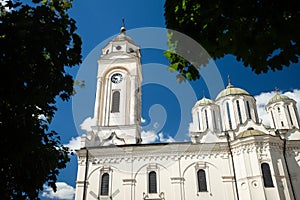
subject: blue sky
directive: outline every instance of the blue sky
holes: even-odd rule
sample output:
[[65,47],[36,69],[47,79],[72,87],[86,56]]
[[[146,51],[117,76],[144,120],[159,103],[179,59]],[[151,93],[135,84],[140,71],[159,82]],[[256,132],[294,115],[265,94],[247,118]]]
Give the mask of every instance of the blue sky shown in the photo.
[[[248,68],[244,67],[241,63],[236,61],[234,57],[229,55],[212,63],[211,68],[203,69],[203,76],[200,80],[191,83],[179,84],[175,81],[175,75],[166,70],[168,63],[166,59],[162,54],[164,48],[159,48],[153,39],[153,48],[141,46],[144,82],[142,88],[142,107],[143,129],[146,141],[181,141],[188,140],[188,127],[191,120],[191,109],[196,101],[204,96],[214,99],[223,87],[227,85],[227,76],[229,75],[233,85],[244,89],[257,98],[258,109],[263,110],[263,105],[274,93],[274,88],[278,87],[282,93],[286,93],[296,100],[300,101],[300,68],[298,63],[279,71],[257,75]],[[85,88],[77,88],[79,94],[68,102],[57,101],[58,110],[52,123],[51,128],[61,134],[62,143],[74,147],[78,142],[78,136],[85,132],[80,129],[80,125],[86,119],[84,124],[88,124],[88,120],[92,118],[94,106],[93,98],[82,98],[87,91],[89,97],[93,97],[96,77],[95,70],[97,66],[96,60],[100,55],[101,49],[108,39],[119,33],[122,20],[124,16],[128,35],[130,35],[137,44],[143,43],[142,39],[147,38],[147,32],[157,28],[162,31],[165,27],[164,12],[164,1],[160,0],[143,1],[135,0],[126,1],[122,0],[107,1],[95,0],[84,1],[74,0],[73,7],[70,11],[70,16],[77,20],[78,32],[83,40],[82,53],[84,62],[81,66],[75,67],[70,71],[74,78],[80,80],[84,77],[87,84]],[[75,187],[77,168],[77,158],[74,154],[66,169],[62,170],[58,178],[58,193],[54,194],[46,186],[42,199],[72,199]],[[222,80],[222,85],[210,85],[217,80]],[[160,38],[161,46],[165,45],[163,38]],[[84,103],[78,104],[81,97]]]

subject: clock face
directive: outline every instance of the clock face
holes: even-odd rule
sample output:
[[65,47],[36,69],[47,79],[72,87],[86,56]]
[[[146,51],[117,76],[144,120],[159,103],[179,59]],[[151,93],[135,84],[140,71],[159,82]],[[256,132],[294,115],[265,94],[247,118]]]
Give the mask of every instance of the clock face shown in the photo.
[[115,82],[116,84],[121,82],[123,77],[122,76],[120,73],[118,73],[114,74],[111,78],[111,80],[114,84]]

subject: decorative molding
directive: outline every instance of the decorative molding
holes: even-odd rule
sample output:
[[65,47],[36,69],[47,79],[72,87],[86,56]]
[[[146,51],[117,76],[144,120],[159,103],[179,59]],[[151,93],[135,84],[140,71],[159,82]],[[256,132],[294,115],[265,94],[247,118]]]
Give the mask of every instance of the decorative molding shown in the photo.
[[[173,143],[166,145],[140,145],[134,146],[128,145],[122,146],[111,146],[103,147],[89,148],[89,152],[94,158],[93,162],[97,164],[112,163],[119,163],[125,161],[130,162],[143,160],[144,161],[153,161],[166,160],[175,161],[181,159],[191,159],[198,158],[196,159],[217,158],[228,158],[228,149],[227,144],[223,143],[209,144],[199,144],[185,143],[175,144],[177,143]],[[78,156],[79,160],[84,159],[85,157],[85,149],[83,149],[78,151]]]
[[136,180],[134,179],[123,179],[123,185],[128,185],[135,186]]
[[148,194],[144,192],[143,193],[143,199],[146,200],[165,200],[164,193],[165,192],[162,192],[158,194]]
[[88,184],[90,182],[86,181],[75,181],[77,182],[75,183],[79,185],[77,186],[84,185],[85,182]]
[[113,142],[114,138],[123,143],[124,144],[126,144],[125,139],[117,136],[116,132],[114,130],[107,138],[103,139],[101,143],[99,144],[102,146],[107,143],[110,142],[113,144],[114,144]]
[[147,170],[148,172],[153,171],[157,171],[159,168],[157,164],[155,163],[150,163],[149,165],[148,163]]
[[196,163],[195,167],[196,171],[200,169],[204,169],[208,166],[206,166],[206,162],[202,161],[200,161]]
[[260,140],[256,139],[249,139],[245,141],[240,142],[232,144],[232,150],[233,154],[237,154],[238,155],[242,153],[249,153],[254,152],[258,153],[273,152],[282,152],[283,150],[283,142],[277,138],[278,139],[272,138],[260,138]]
[[171,180],[171,184],[180,184],[184,182],[185,181],[184,177],[171,177],[170,180]]
[[235,180],[234,181],[234,176],[222,176],[221,179],[222,177],[222,182],[234,182]]

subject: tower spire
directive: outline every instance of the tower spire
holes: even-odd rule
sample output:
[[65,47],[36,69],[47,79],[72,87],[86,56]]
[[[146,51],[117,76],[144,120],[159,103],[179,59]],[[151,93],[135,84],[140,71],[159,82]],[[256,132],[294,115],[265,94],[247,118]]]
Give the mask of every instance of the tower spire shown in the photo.
[[126,30],[125,25],[125,21],[123,16],[122,21],[122,25],[120,31],[121,33],[125,33]]
[[227,79],[228,77],[228,83],[227,88],[232,88],[233,86],[230,81],[230,76],[229,73]]

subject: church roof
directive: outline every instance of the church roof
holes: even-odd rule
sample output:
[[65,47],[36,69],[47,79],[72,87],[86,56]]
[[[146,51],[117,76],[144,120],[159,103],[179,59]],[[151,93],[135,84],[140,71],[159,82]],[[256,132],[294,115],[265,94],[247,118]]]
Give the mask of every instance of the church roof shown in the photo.
[[249,129],[247,130],[242,132],[238,135],[237,135],[236,139],[239,139],[251,136],[254,136],[265,135],[267,134],[263,132],[258,130],[251,129],[249,130]]
[[124,17],[122,20],[122,25],[120,29],[120,34],[115,37],[112,41],[114,42],[123,41],[127,41],[133,44],[135,44],[133,40],[132,41],[131,37],[127,36],[126,33],[126,29],[124,23]]
[[213,104],[214,102],[210,99],[203,97],[202,99],[196,102],[195,106],[206,105]]
[[290,100],[291,100],[288,96],[281,94],[280,95],[277,91],[275,95],[276,96],[274,96],[269,100],[268,104],[271,104],[279,101]]
[[123,41],[127,41],[133,44],[135,44],[133,40],[132,41],[131,37],[127,36],[125,32],[126,31],[121,31],[121,33],[116,36],[112,41],[115,42]]
[[251,95],[248,92],[243,89],[234,87],[234,86],[229,83],[228,86],[217,95],[216,100],[217,100],[223,97],[230,95]]

